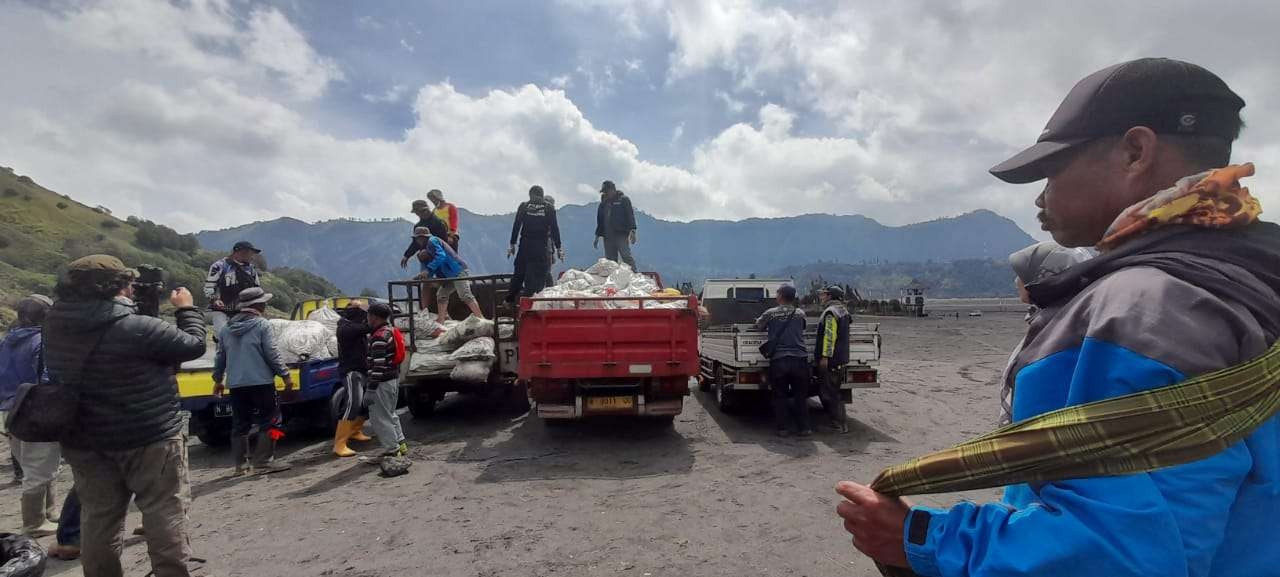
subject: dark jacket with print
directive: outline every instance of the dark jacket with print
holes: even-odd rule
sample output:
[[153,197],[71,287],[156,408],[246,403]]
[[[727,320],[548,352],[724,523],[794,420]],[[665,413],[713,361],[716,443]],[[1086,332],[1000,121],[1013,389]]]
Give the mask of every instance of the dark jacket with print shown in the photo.
[[596,237],[614,237],[626,235],[637,228],[634,212],[631,201],[625,194],[619,192],[612,198],[603,200],[598,208],[597,219]]
[[181,431],[180,405],[175,372],[180,363],[199,358],[205,353],[206,335],[203,315],[193,307],[176,310],[176,326],[160,319],[136,314],[135,306],[126,299],[83,301],[57,301],[49,312],[45,324],[45,360],[50,379],[72,387],[80,394],[77,428],[62,442],[67,447],[90,450],[124,450],[137,448],[172,437]]

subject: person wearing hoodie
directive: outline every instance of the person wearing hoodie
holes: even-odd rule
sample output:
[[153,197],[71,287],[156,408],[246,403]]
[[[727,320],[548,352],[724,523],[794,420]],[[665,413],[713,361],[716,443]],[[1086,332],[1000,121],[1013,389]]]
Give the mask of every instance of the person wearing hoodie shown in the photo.
[[339,373],[342,380],[345,394],[346,408],[336,427],[333,451],[339,457],[355,456],[356,452],[348,447],[349,440],[368,441],[372,439],[363,433],[362,428],[369,412],[365,401],[365,388],[367,364],[367,337],[373,331],[368,322],[367,301],[354,300],[342,312],[335,331],[338,344]]
[[[1032,303],[1039,308],[1012,369],[1014,423],[1060,409],[1147,391],[1252,361],[1274,346],[1280,334],[1280,225],[1259,221],[1260,203],[1240,181],[1254,173],[1253,164],[1230,165],[1232,142],[1240,135],[1243,101],[1219,76],[1191,63],[1147,57],[1113,66],[1086,77],[1069,92],[1035,145],[992,169],[994,176],[1013,184],[1048,179],[1036,202],[1044,229],[1064,247],[1098,247],[1101,255],[1026,286]],[[962,503],[949,508],[914,506],[853,482],[839,482],[836,490],[847,499],[836,508],[856,548],[887,567],[908,568],[921,577],[967,575],[1257,577],[1275,575],[1280,563],[1280,547],[1269,545],[1280,511],[1280,416],[1272,415],[1209,457],[1143,472],[1007,485],[1002,503]]]
[[[273,296],[259,287],[250,287],[238,294],[239,312],[222,331],[213,371],[214,395],[221,397],[229,388],[232,408],[231,449],[236,476],[250,472],[271,473],[288,469],[271,461],[275,439],[271,432],[279,427],[281,418],[275,383],[277,376],[284,381],[286,395],[295,390],[292,378],[272,338],[269,324],[263,316],[267,304]],[[256,445],[247,467],[246,461],[251,435],[256,434]]]
[[81,560],[85,575],[116,576],[124,574],[120,559],[127,509],[134,496],[140,510],[152,569],[157,577],[186,577],[191,556],[187,516],[191,500],[186,442],[175,373],[178,364],[199,358],[206,352],[206,336],[203,315],[194,307],[192,294],[185,288],[178,288],[169,295],[177,326],[156,318],[137,314],[132,298],[136,272],[111,255],[91,255],[71,262],[55,289],[56,302],[47,315],[44,327],[45,362],[49,379],[78,392],[76,427],[61,441],[63,456],[71,466],[81,507]]
[[814,352],[814,368],[819,384],[819,396],[830,419],[831,430],[840,434],[848,433],[846,406],[840,390],[846,365],[849,361],[849,336],[852,318],[844,304],[845,290],[838,285],[832,285],[818,291],[819,303],[825,307],[820,317]]
[[603,239],[606,259],[627,264],[635,272],[636,266],[631,247],[637,241],[635,216],[631,201],[623,192],[617,189],[615,183],[606,180],[602,183],[600,204],[598,208],[596,229],[593,247],[598,249]]
[[[0,343],[0,413],[11,410],[19,384],[36,383],[42,382],[44,369],[41,326],[53,301],[42,295],[32,295],[16,303],[17,319],[15,325]],[[61,451],[57,442],[36,443],[22,441],[14,437],[9,437],[10,446],[24,472],[21,489],[22,534],[31,537],[42,537],[55,533],[58,519],[53,483],[60,469]]]
[[[1064,248],[1051,240],[1031,245],[1010,255],[1009,262],[1015,273],[1015,287],[1021,301],[1029,306],[1025,320],[1029,325],[1040,310],[1032,302],[1026,287],[1060,273],[1072,266],[1085,261],[1097,255],[1095,250],[1088,248]],[[1003,426],[1012,423],[1012,398],[1013,392],[1012,371],[1026,341],[1019,343],[1011,354],[1000,379],[1001,386],[999,426]]]
[[372,330],[368,338],[366,363],[367,379],[367,394],[374,396],[369,404],[372,423],[384,456],[404,457],[408,450],[400,420],[396,412],[399,395],[399,368],[404,352],[397,334],[399,330],[389,324],[392,313],[390,306],[384,303],[375,303],[368,309],[368,322]]

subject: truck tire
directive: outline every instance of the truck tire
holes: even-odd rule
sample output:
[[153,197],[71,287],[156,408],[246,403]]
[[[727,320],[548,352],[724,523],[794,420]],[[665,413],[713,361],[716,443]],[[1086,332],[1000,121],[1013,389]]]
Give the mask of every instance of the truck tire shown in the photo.
[[729,388],[721,382],[717,382],[715,385],[716,405],[721,412],[727,414],[733,414],[738,410],[740,402],[738,393]]
[[230,444],[230,418],[218,419],[209,415],[192,413],[191,420],[188,426],[193,429],[197,438],[205,445],[212,448],[223,448]]
[[674,425],[675,415],[662,415],[650,418],[655,426],[663,428],[673,427]]
[[429,418],[434,412],[438,400],[435,396],[428,393],[417,393],[410,396],[408,400],[409,411],[415,420]]

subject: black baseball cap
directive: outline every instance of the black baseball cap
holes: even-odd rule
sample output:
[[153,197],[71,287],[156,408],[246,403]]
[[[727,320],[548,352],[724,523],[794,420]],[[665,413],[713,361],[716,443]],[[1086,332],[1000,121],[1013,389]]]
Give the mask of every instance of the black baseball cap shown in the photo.
[[232,252],[238,252],[242,250],[250,250],[256,253],[261,253],[262,251],[254,246],[251,242],[247,241],[240,241],[235,243],[233,247]]
[[1100,137],[1122,134],[1134,126],[1145,126],[1160,134],[1178,134],[1222,137],[1231,143],[1237,137],[1240,125],[1238,116],[1245,103],[1220,77],[1198,65],[1166,58],[1142,58],[1109,67],[1089,75],[1075,85],[1055,112],[1034,145],[990,169],[991,174],[1009,183],[1022,184],[1046,178],[1040,163],[1050,156]]

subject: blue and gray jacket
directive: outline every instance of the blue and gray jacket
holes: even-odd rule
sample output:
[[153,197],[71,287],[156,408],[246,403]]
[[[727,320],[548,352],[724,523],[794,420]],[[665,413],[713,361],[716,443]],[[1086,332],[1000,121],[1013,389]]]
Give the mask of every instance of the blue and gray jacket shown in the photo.
[[[1280,416],[1217,455],[1195,462],[1147,473],[1006,487],[1002,504],[963,503],[946,510],[916,507],[904,531],[908,560],[920,576],[1088,575],[1103,576],[1262,577],[1280,572],[1280,548],[1271,543],[1280,510]],[[1280,335],[1280,226],[1260,222],[1237,230],[1212,230],[1175,227],[1152,232],[1103,255],[1029,287],[1032,300],[1043,310],[1033,319],[1022,351],[1015,357],[1009,378],[1014,379],[1013,417],[1016,422],[1056,409],[1165,386],[1262,355]]]
[[436,236],[430,236],[426,246],[420,248],[429,252],[430,260],[421,263],[421,271],[427,273],[430,278],[453,278],[462,276],[468,267],[465,261],[446,243]]
[[14,328],[0,342],[0,411],[10,411],[20,384],[37,382],[43,372],[41,359],[42,353],[42,335],[40,326]]
[[754,327],[758,330],[766,330],[768,334],[768,341],[775,343],[773,358],[792,357],[806,358],[809,356],[804,337],[804,333],[807,323],[804,311],[792,305],[780,305],[766,310],[757,320]]
[[284,377],[289,372],[272,338],[268,321],[257,314],[241,312],[219,333],[219,346],[212,375],[215,382],[222,382],[225,375],[227,389],[247,386],[273,384],[276,376]]

